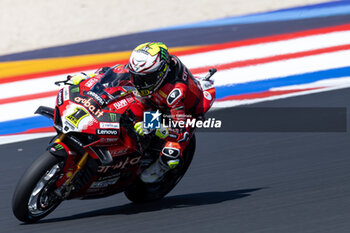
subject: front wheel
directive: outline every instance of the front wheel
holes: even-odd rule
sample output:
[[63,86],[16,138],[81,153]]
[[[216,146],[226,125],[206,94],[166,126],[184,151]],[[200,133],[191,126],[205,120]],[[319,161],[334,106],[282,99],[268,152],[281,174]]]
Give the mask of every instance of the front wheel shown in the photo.
[[12,207],[14,215],[21,221],[29,223],[36,222],[50,213],[62,202],[53,192],[56,188],[56,181],[58,180],[63,168],[64,162],[61,158],[56,157],[48,152],[46,152],[41,156],[35,160],[22,177],[17,186],[12,199]]
[[152,183],[146,183],[142,182],[140,178],[137,179],[135,183],[131,186],[124,192],[127,198],[131,201],[135,203],[141,203],[159,200],[161,199],[172,190],[185,174],[190,165],[194,155],[196,144],[195,135],[193,135],[190,141],[183,154],[183,160],[181,164],[177,167],[175,169],[171,170],[165,174],[163,178],[160,182]]

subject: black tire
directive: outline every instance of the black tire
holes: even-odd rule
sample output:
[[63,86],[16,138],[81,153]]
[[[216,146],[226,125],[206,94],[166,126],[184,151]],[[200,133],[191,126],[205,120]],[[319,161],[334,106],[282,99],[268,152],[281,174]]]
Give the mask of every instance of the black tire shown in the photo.
[[[32,214],[28,207],[28,203],[33,191],[37,186],[38,182],[41,181],[42,177],[56,165],[60,164],[60,167],[62,167],[63,159],[55,156],[49,153],[50,152],[46,152],[35,160],[29,168],[25,172],[17,185],[16,189],[13,196],[12,202],[12,206],[13,212],[17,219],[24,222],[28,223],[32,223],[37,221],[44,217],[53,211],[62,201],[56,198],[53,203],[46,209],[44,209],[42,214]],[[46,183],[41,190],[38,195],[41,196],[45,187],[46,189],[49,185],[52,186],[56,187],[55,182],[51,180],[58,176],[55,176]]]
[[132,186],[131,186],[124,192],[127,198],[131,201],[135,203],[142,203],[154,201],[162,199],[166,195],[173,189],[182,178],[186,172],[190,165],[194,155],[196,144],[196,140],[194,135],[193,135],[188,145],[183,154],[183,162],[176,168],[166,173],[164,177],[160,182],[154,183],[146,183],[142,182],[140,178],[137,179]]

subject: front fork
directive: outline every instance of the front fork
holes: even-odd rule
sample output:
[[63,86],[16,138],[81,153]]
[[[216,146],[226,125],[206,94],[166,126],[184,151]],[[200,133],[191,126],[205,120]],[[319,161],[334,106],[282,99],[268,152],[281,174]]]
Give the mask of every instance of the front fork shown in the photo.
[[[68,197],[73,187],[72,185],[71,185],[74,178],[83,168],[88,158],[89,154],[88,152],[85,152],[78,162],[77,165],[77,169],[75,169],[74,173],[68,177],[68,179],[55,191],[56,195],[60,197],[60,198],[64,198]],[[65,134],[61,134],[54,142],[55,144],[62,143],[66,136]],[[68,150],[67,153],[68,155]]]

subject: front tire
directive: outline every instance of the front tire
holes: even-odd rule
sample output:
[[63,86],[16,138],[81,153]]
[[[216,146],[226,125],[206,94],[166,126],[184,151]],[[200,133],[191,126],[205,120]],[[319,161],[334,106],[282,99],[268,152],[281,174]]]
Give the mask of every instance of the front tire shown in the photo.
[[36,222],[50,213],[62,202],[52,191],[56,188],[56,182],[62,170],[64,164],[63,159],[55,156],[46,151],[44,154],[34,161],[24,174],[17,185],[12,201],[12,208],[14,214],[18,220],[28,223]]
[[186,172],[190,165],[194,155],[196,144],[195,134],[193,135],[190,141],[183,154],[183,159],[182,164],[175,168],[176,169],[171,170],[165,174],[163,179],[159,182],[153,183],[145,183],[139,178],[135,181],[133,185],[128,188],[124,193],[129,200],[135,203],[142,203],[154,201],[162,199],[166,195],[171,191],[182,178]]

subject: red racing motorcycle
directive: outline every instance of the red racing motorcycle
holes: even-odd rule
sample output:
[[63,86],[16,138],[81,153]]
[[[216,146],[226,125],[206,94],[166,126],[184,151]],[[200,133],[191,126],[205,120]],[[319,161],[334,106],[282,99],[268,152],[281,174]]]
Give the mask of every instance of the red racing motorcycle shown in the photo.
[[[193,135],[183,155],[183,162],[177,167],[168,171],[157,183],[143,183],[139,176],[149,165],[156,161],[160,152],[156,144],[161,142],[152,133],[143,138],[134,132],[133,127],[135,120],[131,110],[140,106],[141,102],[134,87],[122,85],[126,82],[122,75],[118,76],[110,69],[99,78],[90,78],[77,85],[70,85],[68,80],[56,82],[56,84],[63,83],[67,85],[58,92],[55,109],[40,106],[36,112],[53,120],[53,126],[57,132],[57,136],[52,139],[45,153],[35,160],[20,179],[13,196],[12,205],[14,215],[21,221],[29,223],[36,222],[50,213],[64,200],[76,198],[84,199],[99,198],[123,192],[130,201],[137,203],[147,202],[161,199],[172,190],[184,175],[192,160],[195,151],[196,141]],[[217,69],[211,69],[206,77],[197,83],[205,83],[202,87],[208,107],[204,112],[208,111],[215,99],[215,90],[212,85],[208,85],[210,77],[215,73]]]

